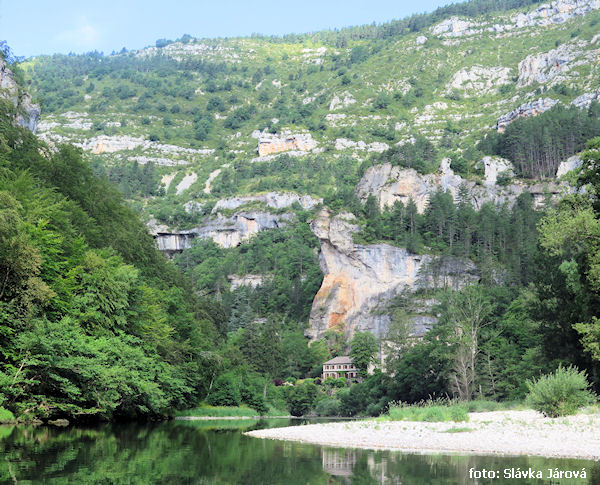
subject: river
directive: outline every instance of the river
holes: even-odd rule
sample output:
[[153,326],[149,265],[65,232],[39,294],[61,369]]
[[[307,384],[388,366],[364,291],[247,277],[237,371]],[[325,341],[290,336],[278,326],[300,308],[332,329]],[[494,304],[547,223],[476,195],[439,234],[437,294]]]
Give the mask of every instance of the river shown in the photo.
[[[478,483],[511,484],[587,484],[600,483],[600,463],[580,460],[548,459],[536,457],[489,457],[450,455],[418,455],[395,452],[332,448],[288,442],[256,439],[243,435],[243,431],[272,426],[301,425],[305,422],[282,419],[257,421],[248,419],[236,421],[172,421],[153,424],[116,424],[85,428],[79,427],[57,428],[52,427],[0,426],[0,484],[7,484],[233,484],[280,484],[291,485],[324,484],[396,484],[415,485],[436,484],[445,485]],[[542,471],[545,477],[549,470],[580,470],[584,468],[587,478],[562,480],[521,478],[474,479],[473,472],[515,470]]]

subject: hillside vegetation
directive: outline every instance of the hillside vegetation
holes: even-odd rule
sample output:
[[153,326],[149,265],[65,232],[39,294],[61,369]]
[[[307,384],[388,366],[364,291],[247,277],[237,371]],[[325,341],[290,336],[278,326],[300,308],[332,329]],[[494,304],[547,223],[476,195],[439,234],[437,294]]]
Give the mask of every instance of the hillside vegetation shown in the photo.
[[[598,391],[598,162],[600,68],[597,62],[600,12],[590,1],[543,5],[527,0],[475,0],[389,23],[279,37],[157,40],[155,46],[120,53],[41,56],[20,62],[23,81],[44,109],[37,137],[12,126],[7,104],[2,130],[6,231],[0,231],[8,277],[0,294],[6,328],[0,348],[6,359],[0,378],[2,406],[22,416],[80,416],[162,415],[181,407],[247,405],[263,415],[275,408],[331,415],[381,414],[392,401],[413,402],[445,396],[517,401],[526,395],[528,381],[563,365],[584,369]],[[384,288],[365,303],[364,320],[374,321],[373,334],[347,326],[348,308],[357,304],[351,291],[370,291],[369,282],[395,278],[378,267],[409,273],[408,260],[424,268],[402,288]],[[324,360],[351,352],[363,357],[362,375],[371,362],[381,368],[356,385],[319,380]],[[315,328],[319,313],[332,317],[310,345],[304,333]],[[149,230],[170,257],[170,263],[153,248]]]

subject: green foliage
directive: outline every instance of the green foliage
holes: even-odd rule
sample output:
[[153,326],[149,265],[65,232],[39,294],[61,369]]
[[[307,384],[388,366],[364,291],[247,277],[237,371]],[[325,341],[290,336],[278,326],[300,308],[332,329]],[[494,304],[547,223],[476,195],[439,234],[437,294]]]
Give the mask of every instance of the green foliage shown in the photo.
[[14,414],[10,411],[0,406],[0,424],[3,424],[15,422],[15,418]]
[[576,413],[578,409],[593,402],[596,398],[589,390],[586,373],[572,366],[566,368],[560,365],[554,373],[542,376],[536,380],[527,380],[528,391],[527,402],[536,410],[541,412],[546,416],[555,418]]
[[239,406],[241,402],[241,396],[234,376],[225,374],[218,377],[214,383],[210,393],[206,399],[207,403],[213,406],[223,406],[232,407]]
[[254,417],[259,415],[256,410],[245,406],[222,406],[200,405],[202,406],[175,412],[176,416],[210,417]]
[[12,125],[11,111],[0,113],[0,130],[6,143],[0,163],[0,265],[3,276],[0,286],[0,393],[3,397],[1,405],[19,417],[30,418],[110,419],[118,417],[163,416],[202,397],[218,361],[214,353],[214,308],[196,298],[182,275],[157,252],[143,225],[124,203],[122,196],[105,181],[96,178],[77,150],[66,145],[50,156],[33,135]]
[[289,390],[287,396],[288,407],[291,415],[296,416],[300,416],[308,414],[313,407],[318,393],[317,387],[314,383],[308,382],[307,382],[293,386]]
[[556,106],[538,116],[527,118],[519,118],[509,125],[503,133],[499,134],[492,133],[483,140],[480,145],[482,149],[488,153],[502,156],[514,162],[521,176],[531,178],[545,178],[554,176],[560,162],[582,150],[589,139],[600,134],[600,105],[596,101],[586,110],[581,110],[575,107],[566,108],[561,105]]
[[319,416],[338,416],[340,412],[340,403],[338,399],[332,398],[325,398],[320,400],[317,404],[315,409],[315,413]]
[[375,337],[371,332],[366,331],[364,332],[356,332],[351,342],[351,348],[350,355],[354,364],[356,367],[360,376],[366,377],[369,365],[375,362],[375,355],[378,349],[377,341]]

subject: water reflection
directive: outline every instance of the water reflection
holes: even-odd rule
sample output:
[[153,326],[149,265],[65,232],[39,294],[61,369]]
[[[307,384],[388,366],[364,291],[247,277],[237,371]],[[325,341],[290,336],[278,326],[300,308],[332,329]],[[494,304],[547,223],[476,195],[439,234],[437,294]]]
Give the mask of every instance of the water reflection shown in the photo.
[[[376,484],[430,484],[517,483],[513,480],[474,480],[469,477],[469,469],[531,468],[546,471],[548,467],[566,469],[587,469],[587,480],[556,481],[551,483],[600,484],[600,470],[594,462],[574,460],[555,460],[525,457],[512,458],[435,455],[409,455],[389,452],[321,447],[281,441],[261,440],[244,436],[242,430],[302,423],[283,420],[256,421],[252,420],[224,421],[171,422],[152,425],[121,425],[65,429],[0,426],[0,484],[30,483],[35,484],[280,484],[292,485],[321,484],[367,485]],[[519,484],[552,482],[534,480],[518,480]]]

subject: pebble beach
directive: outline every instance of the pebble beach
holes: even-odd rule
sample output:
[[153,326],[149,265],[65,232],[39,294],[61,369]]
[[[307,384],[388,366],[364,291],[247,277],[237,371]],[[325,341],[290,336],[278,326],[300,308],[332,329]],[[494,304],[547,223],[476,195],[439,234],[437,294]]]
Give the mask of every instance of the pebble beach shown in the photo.
[[448,453],[490,455],[523,455],[600,460],[600,414],[582,414],[559,418],[548,418],[532,410],[520,411],[501,411],[470,413],[468,422],[424,422],[371,420],[316,424],[250,431],[244,434],[257,438],[286,440],[330,446],[401,451],[415,453]]

